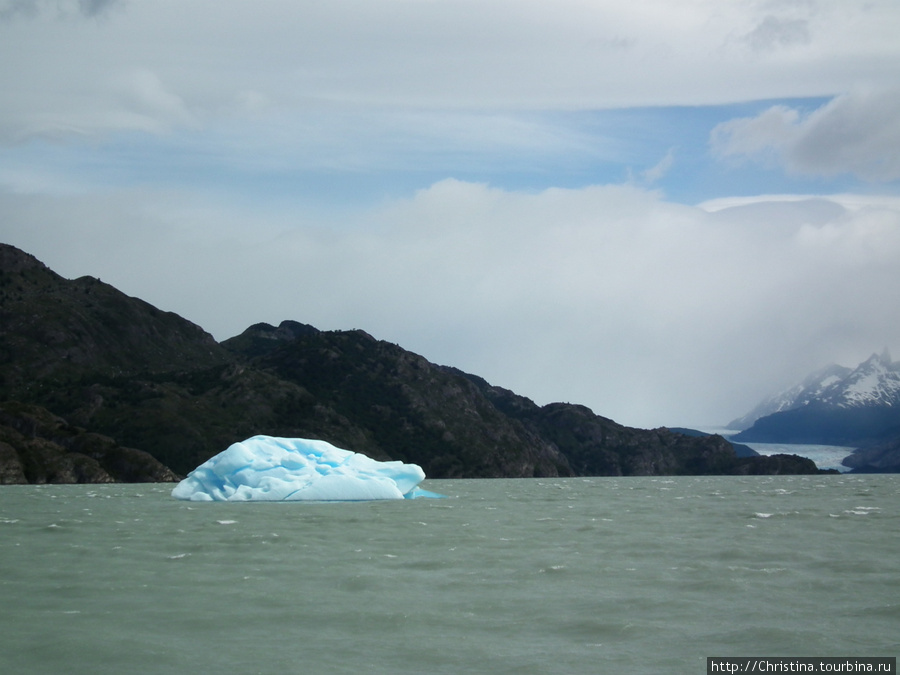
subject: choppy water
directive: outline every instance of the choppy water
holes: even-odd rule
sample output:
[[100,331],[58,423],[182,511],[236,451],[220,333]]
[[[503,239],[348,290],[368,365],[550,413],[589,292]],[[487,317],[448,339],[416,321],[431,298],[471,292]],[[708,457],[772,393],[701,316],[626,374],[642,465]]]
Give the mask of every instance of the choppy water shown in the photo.
[[11,486],[0,489],[0,651],[4,672],[15,673],[521,673],[703,673],[709,655],[897,656],[900,622],[900,475],[631,478],[429,481],[424,486],[451,499],[369,503],[195,504],[171,500],[168,486]]

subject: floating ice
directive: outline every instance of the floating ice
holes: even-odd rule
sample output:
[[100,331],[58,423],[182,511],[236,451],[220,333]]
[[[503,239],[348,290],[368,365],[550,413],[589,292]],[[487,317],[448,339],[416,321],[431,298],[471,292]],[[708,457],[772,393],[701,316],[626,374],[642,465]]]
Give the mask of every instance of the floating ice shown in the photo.
[[339,448],[320,440],[281,438],[259,435],[233,445],[196,468],[172,490],[172,496],[178,499],[196,501],[355,501],[396,499],[439,496],[416,487],[426,477],[420,466],[397,461],[379,462],[363,455]]

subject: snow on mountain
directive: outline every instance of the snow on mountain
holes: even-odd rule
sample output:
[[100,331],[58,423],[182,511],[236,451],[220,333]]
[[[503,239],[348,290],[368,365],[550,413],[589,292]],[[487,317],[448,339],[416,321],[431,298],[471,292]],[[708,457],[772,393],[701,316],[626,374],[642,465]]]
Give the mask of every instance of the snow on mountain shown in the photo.
[[728,426],[734,429],[746,429],[752,426],[756,420],[776,413],[795,409],[814,404],[842,408],[853,408],[867,406],[895,406],[900,408],[900,362],[893,362],[886,348],[882,353],[873,355],[853,369],[834,364],[812,374],[793,387],[768,397],[747,414],[730,422]]
[[873,354],[869,359],[858,366],[840,385],[829,388],[823,395],[823,400],[836,406],[848,407],[869,405],[900,406],[900,362],[893,363],[886,349],[880,356]]

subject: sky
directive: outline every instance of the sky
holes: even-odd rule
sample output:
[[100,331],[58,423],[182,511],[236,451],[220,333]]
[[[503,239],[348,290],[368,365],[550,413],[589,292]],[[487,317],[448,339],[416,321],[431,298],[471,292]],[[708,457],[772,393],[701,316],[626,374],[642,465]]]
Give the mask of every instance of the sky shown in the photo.
[[90,275],[198,324],[222,341],[259,322],[301,321],[325,330],[361,329],[439,363],[463,369],[540,403],[577,402],[623,424],[641,427],[722,425],[830,362],[851,366],[886,348],[900,356],[900,26],[897,0],[336,0],[325,3],[283,0],[0,0],[0,241],[22,248],[68,279]]

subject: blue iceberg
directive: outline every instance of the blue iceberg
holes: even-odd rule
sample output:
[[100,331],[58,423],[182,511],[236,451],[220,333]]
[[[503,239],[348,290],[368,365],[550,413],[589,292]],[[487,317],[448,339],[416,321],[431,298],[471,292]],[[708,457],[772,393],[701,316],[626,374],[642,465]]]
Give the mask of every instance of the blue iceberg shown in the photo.
[[426,476],[420,466],[396,461],[380,462],[358,453],[338,448],[326,441],[294,438],[282,438],[259,435],[234,444],[197,467],[173,489],[172,496],[178,499],[194,501],[348,501],[412,499],[418,497],[440,497],[417,487]]

